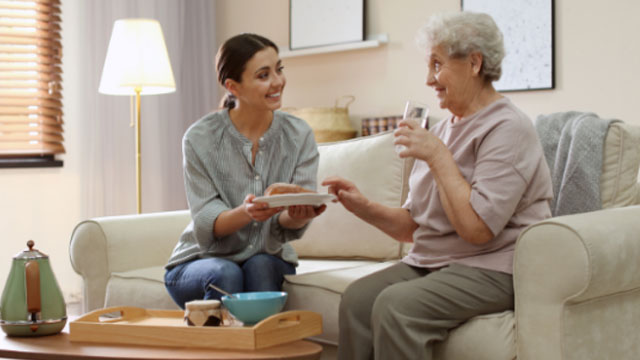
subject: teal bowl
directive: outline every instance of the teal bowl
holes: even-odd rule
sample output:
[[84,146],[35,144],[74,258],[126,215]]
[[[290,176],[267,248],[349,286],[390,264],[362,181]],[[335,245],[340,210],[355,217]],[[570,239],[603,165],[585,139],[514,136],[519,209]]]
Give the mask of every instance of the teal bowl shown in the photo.
[[248,325],[252,325],[257,323],[264,319],[281,311],[285,304],[287,297],[287,292],[264,291],[259,292],[255,292],[233,293],[234,298],[225,295],[221,299],[223,304],[235,318]]

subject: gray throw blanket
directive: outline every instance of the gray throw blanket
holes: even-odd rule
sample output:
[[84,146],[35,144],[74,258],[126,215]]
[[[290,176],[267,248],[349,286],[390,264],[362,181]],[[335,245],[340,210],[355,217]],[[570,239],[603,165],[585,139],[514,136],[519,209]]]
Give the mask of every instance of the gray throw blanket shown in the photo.
[[547,163],[551,172],[554,197],[551,203],[552,216],[558,216],[593,211],[601,209],[602,205],[600,194],[600,177],[602,169],[603,145],[610,123],[617,120],[603,120],[593,113],[571,112],[563,112],[537,116],[535,124],[536,129],[542,145]]

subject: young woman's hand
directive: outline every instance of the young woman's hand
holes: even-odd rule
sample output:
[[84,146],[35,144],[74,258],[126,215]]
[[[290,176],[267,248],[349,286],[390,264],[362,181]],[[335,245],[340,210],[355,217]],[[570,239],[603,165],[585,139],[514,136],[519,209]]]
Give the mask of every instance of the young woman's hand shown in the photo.
[[315,217],[323,213],[327,206],[323,204],[319,207],[315,208],[310,205],[301,205],[289,206],[286,212],[284,212],[279,218],[280,225],[285,228],[290,229],[299,229],[306,225],[310,221]]
[[244,200],[244,211],[252,220],[262,222],[267,220],[284,209],[283,207],[279,207],[269,208],[269,205],[267,203],[257,202],[252,202],[255,198],[255,194],[248,194]]
[[288,206],[287,213],[289,217],[295,220],[305,220],[314,218],[323,213],[326,209],[326,205],[322,204],[321,206],[317,207],[310,205],[296,205]]

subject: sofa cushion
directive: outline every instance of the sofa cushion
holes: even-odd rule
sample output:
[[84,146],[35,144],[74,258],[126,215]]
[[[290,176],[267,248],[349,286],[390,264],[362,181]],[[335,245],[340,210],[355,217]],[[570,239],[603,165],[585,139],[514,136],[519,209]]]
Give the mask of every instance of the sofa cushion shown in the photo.
[[[338,175],[355,183],[363,194],[372,200],[389,206],[398,207],[402,205],[408,190],[407,180],[410,172],[411,161],[400,159],[394,151],[392,132],[387,132],[371,136],[340,142],[319,144],[320,160],[318,174],[318,185],[328,176]],[[399,258],[401,250],[400,244],[376,228],[362,221],[346,210],[340,204],[330,203],[326,211],[312,222],[302,239],[291,243],[300,257],[395,259]]]
[[107,284],[105,303],[104,307],[121,306],[132,306],[141,307],[149,309],[178,309],[178,307],[168,293],[164,285],[164,275],[165,271],[163,266],[156,266],[124,272],[113,272]]
[[[289,294],[286,305],[285,310],[310,310],[320,313],[323,319],[323,333],[313,338],[317,341],[338,346],[338,319],[339,305],[342,294],[349,284],[357,279],[393,265],[396,261],[378,262],[372,262],[362,261],[360,265],[350,262],[334,261],[334,264],[323,264],[332,270],[310,272],[297,275],[286,276],[283,288]],[[445,342],[437,344],[434,351],[437,359],[472,359],[510,360],[515,358],[515,329],[513,311],[507,311],[500,313],[484,315],[475,317],[450,332],[449,336]],[[311,260],[301,260],[301,266],[306,266],[304,263]],[[480,355],[477,349],[483,349]]]
[[357,267],[362,265],[378,263],[378,261],[372,260],[360,260],[352,259],[342,260],[320,259],[307,258],[307,259],[300,260],[298,265],[296,268],[296,274],[290,276],[298,276],[304,274],[308,274],[325,271]]
[[352,282],[362,277],[386,268],[391,265],[396,264],[396,260],[381,262],[362,261],[361,264],[356,265],[350,264],[346,266],[340,266],[341,262],[337,260],[331,269],[318,271],[296,275],[285,275],[285,283],[290,283],[305,286],[311,286],[325,289],[335,293],[342,294],[348,285]]
[[[322,314],[323,324],[323,333],[314,338],[314,340],[334,345],[338,344],[338,312],[341,295],[349,284],[359,278],[383,269],[395,263],[395,261],[379,262],[361,261],[359,265],[351,261],[333,261],[333,264],[326,264],[327,268],[333,268],[328,270],[304,273],[299,275],[290,275],[285,277],[283,290],[289,292],[285,310],[310,310]],[[305,267],[304,263],[310,260],[302,260],[300,265]]]
[[515,337],[515,323],[513,310],[491,314],[474,317],[460,326],[450,331],[449,335],[446,341],[437,343],[434,348],[434,358],[439,359],[463,359],[486,360],[512,360],[516,358]]
[[615,122],[610,125],[609,130],[605,139],[601,178],[600,179],[600,188],[602,207],[607,208],[621,207],[636,204],[639,199],[638,173],[640,164],[640,127],[631,126],[621,122]]

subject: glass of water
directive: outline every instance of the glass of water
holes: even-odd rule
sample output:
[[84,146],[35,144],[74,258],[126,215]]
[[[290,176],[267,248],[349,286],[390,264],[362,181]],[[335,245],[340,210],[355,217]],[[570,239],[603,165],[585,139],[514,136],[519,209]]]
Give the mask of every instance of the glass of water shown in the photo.
[[[426,104],[416,101],[412,100],[408,100],[405,105],[403,116],[403,120],[412,120],[418,123],[422,128],[428,129],[428,120],[429,108]],[[396,152],[398,153],[405,150],[407,146],[401,145],[395,145]]]

